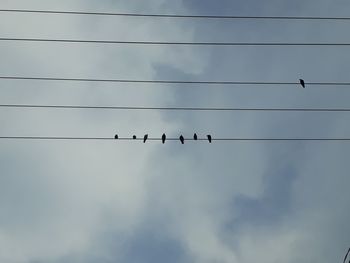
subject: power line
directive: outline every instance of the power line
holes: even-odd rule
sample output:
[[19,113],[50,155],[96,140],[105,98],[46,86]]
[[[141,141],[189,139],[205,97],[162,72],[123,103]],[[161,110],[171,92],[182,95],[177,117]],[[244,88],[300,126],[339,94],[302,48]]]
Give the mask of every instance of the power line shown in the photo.
[[350,251],[350,248],[349,248],[344,258],[343,263],[345,263]]
[[302,43],[280,42],[181,42],[159,41],[130,41],[108,40],[94,40],[72,39],[60,39],[38,38],[9,38],[1,37],[0,41],[9,41],[32,42],[44,42],[67,43],[76,43],[99,44],[108,44],[131,45],[169,45],[202,46],[345,46],[350,46],[350,43]]
[[289,112],[350,112],[350,108],[243,108],[239,107],[235,108],[223,107],[157,107],[135,106],[98,106],[76,105],[43,105],[21,104],[0,104],[0,108],[19,108],[50,109],[85,109],[108,110],[155,110],[178,111],[266,111]]
[[75,11],[41,10],[15,9],[0,9],[0,12],[25,13],[55,14],[74,15],[86,15],[109,16],[113,16],[136,17],[142,17],[165,18],[175,18],[198,19],[223,19],[227,20],[234,19],[245,19],[278,20],[337,20],[342,21],[350,20],[350,17],[332,17],[310,16],[238,16],[232,15],[228,16],[222,15],[190,15],[168,14],[156,14],[134,13],[123,13],[101,12],[95,12]]
[[[103,82],[120,83],[159,84],[195,84],[218,85],[298,85],[299,87],[300,83],[298,82],[275,82],[253,81],[198,81],[176,80],[162,80],[128,79],[110,79],[88,78],[71,78],[49,77],[37,77],[15,76],[0,76],[0,79],[13,80],[22,80],[45,81],[58,81],[81,82]],[[320,85],[329,86],[349,86],[350,82],[305,82],[305,85],[309,86],[313,85],[322,86]]]
[[[7,140],[86,140],[101,140],[108,141],[106,140],[123,141],[136,141],[134,140],[140,141],[144,138],[139,138],[135,139],[126,137],[115,139],[111,137],[69,137],[47,136],[0,136],[0,139]],[[350,138],[212,138],[212,141],[268,141],[272,142],[273,141],[317,141],[321,142],[322,141],[349,141],[350,143]],[[161,141],[161,138],[148,138],[147,141]],[[167,138],[166,141],[179,141],[179,138]],[[208,138],[198,138],[197,141],[208,141]],[[194,141],[194,138],[185,138],[186,141]]]

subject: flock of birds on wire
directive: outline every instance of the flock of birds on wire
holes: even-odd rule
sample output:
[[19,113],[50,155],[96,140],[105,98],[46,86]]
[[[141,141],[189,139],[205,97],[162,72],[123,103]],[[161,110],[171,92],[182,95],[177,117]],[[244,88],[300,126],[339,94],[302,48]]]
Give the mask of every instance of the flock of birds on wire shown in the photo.
[[[180,135],[179,139],[182,145],[183,143],[184,145],[185,139],[183,136],[184,135]],[[164,132],[161,138],[163,144],[165,143],[166,139],[166,135]],[[145,134],[143,138],[143,143],[147,143],[146,142],[148,138],[148,134]],[[212,141],[212,137],[211,135],[207,135],[207,139],[210,144]],[[198,140],[198,137],[196,133],[194,133],[193,138],[193,140]],[[117,133],[114,137],[114,139],[119,139],[119,137]],[[137,139],[137,136],[135,135],[133,135],[132,139],[135,140]]]
[[[165,143],[167,138],[165,133],[163,133],[163,134],[161,137],[162,144],[164,144]],[[185,139],[183,135],[180,135],[179,138],[178,138],[182,145],[183,144],[185,143]],[[350,253],[350,248],[349,248],[344,258],[343,263],[346,263],[346,261]],[[305,88],[305,82],[303,79],[299,79],[299,82],[302,88]],[[143,137],[143,143],[147,143],[146,142],[149,138],[148,139],[148,134],[145,134]],[[212,137],[211,135],[207,135],[206,137],[209,143],[213,142],[212,141]],[[196,133],[194,133],[193,138],[193,140],[197,141],[198,139],[198,137]],[[132,136],[132,140],[136,140],[138,136],[134,135]],[[115,134],[114,139],[119,139],[119,138],[118,134]],[[349,263],[350,263],[350,259],[349,258]],[[172,140],[174,140],[173,138]]]
[[[185,139],[182,134],[181,136],[180,134],[179,141],[180,141],[182,145],[183,144],[185,143]],[[166,135],[164,132],[161,138],[162,143],[164,144],[166,140]],[[300,85],[303,87],[301,88],[305,88],[305,83],[303,79],[299,79]],[[143,143],[147,143],[146,142],[148,138],[148,134],[145,134],[143,138]],[[207,135],[207,139],[210,144],[212,141],[212,137],[211,135]],[[194,133],[193,138],[193,140],[198,140],[198,137],[196,133]],[[138,136],[134,135],[132,137],[133,140],[136,140]],[[119,137],[117,133],[114,137],[114,139],[119,139]]]
[[[180,135],[179,138],[178,138],[182,145],[183,144],[185,143],[185,139],[183,135]],[[164,144],[167,138],[165,133],[163,133],[163,135],[161,137],[162,144]],[[304,87],[305,89],[305,82],[303,79],[299,79],[299,82],[303,89]],[[206,135],[206,138],[209,143],[212,143],[212,136],[210,135]],[[193,138],[192,140],[196,140],[194,141],[201,140],[206,140],[204,139],[198,139],[198,137],[196,133],[194,133]],[[147,143],[146,142],[149,138],[148,139],[148,134],[145,134],[143,138],[143,143]],[[133,134],[132,139],[133,140],[137,140],[137,136]],[[115,134],[114,139],[120,139],[122,138],[119,138],[118,134]],[[172,138],[169,140],[175,140],[177,139]],[[124,138],[122,139],[124,140],[126,139]],[[127,138],[126,140],[128,140]],[[154,140],[153,138],[152,140]]]

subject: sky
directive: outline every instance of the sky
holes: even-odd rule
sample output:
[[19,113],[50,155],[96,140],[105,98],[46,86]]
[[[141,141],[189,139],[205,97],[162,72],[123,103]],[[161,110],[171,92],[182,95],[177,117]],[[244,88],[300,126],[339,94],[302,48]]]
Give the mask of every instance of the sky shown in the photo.
[[[0,140],[0,263],[158,263],[246,263],[255,262],[316,263],[341,262],[350,244],[349,175],[350,142],[198,142],[149,142],[145,144],[138,141],[41,141]],[[44,77],[147,79],[297,82],[300,77],[311,82],[349,82],[349,47],[253,47],[143,46],[14,42],[0,41],[0,75]],[[164,132],[170,137],[212,134],[213,138],[331,138],[350,137],[350,116],[346,113],[280,112],[196,112],[18,109],[0,108],[0,136],[49,136],[112,137],[117,133],[123,137],[148,134],[152,137],[160,137]],[[141,41],[276,42],[350,42],[349,21],[312,21],[204,20],[0,13],[0,37],[62,38]],[[0,80],[0,104],[46,104],[69,105],[184,107],[349,108],[349,87],[331,86],[246,86],[165,85],[28,81]],[[216,0],[148,0],[68,0],[54,1],[32,0],[1,0],[0,9],[39,9],[72,11],[271,16],[349,16],[350,2],[343,0]]]

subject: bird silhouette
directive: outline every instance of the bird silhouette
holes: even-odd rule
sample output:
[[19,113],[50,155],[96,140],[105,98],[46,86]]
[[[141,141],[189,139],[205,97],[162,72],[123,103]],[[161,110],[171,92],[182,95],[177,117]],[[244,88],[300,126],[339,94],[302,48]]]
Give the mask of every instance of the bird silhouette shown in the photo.
[[137,138],[136,135],[133,135],[133,139],[135,140]]
[[207,137],[210,144],[212,141],[212,136],[211,135],[207,135]]
[[184,144],[184,137],[181,135],[179,138],[181,142],[181,144]]
[[114,137],[114,139],[118,139],[118,135],[117,133]]
[[198,138],[196,133],[194,133],[193,139],[195,140],[199,139]]
[[163,133],[162,138],[162,142],[164,145],[166,138],[166,137],[165,133]]
[[148,138],[148,134],[145,134],[144,136],[143,143],[145,143]]
[[300,83],[303,88],[305,88],[305,83],[303,79],[299,79]]

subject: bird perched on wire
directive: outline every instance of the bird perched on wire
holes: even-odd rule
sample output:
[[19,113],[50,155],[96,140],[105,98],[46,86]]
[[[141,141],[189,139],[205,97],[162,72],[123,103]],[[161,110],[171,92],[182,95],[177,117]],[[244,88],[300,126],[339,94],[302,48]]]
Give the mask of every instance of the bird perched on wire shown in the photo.
[[166,137],[165,133],[164,132],[162,136],[161,140],[162,138],[162,142],[164,145],[166,138]]
[[207,138],[210,144],[212,141],[212,136],[211,135],[207,135]]
[[300,83],[303,88],[305,88],[305,83],[303,79],[299,79]]
[[199,139],[198,138],[196,133],[194,133],[193,138],[195,140]]
[[183,143],[184,145],[184,138],[181,134],[179,138],[179,139],[182,145]]
[[132,139],[133,138],[134,141],[137,137],[136,136],[136,135],[133,135]]
[[148,138],[148,134],[145,134],[143,139],[143,143],[145,143]]
[[119,138],[117,133],[116,135],[115,133],[114,139],[118,139]]

